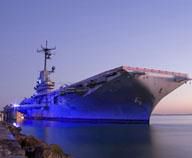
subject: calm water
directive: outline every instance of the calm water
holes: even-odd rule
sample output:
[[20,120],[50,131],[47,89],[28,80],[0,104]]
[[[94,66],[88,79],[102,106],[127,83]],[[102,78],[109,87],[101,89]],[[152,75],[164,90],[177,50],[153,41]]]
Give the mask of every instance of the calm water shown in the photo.
[[21,124],[22,132],[28,135],[34,135],[40,139],[50,144],[59,144],[63,148],[65,152],[71,154],[75,158],[192,158],[192,116],[152,116],[150,125],[114,125],[108,124],[104,125],[94,124],[70,123],[61,122],[45,121],[27,121]]

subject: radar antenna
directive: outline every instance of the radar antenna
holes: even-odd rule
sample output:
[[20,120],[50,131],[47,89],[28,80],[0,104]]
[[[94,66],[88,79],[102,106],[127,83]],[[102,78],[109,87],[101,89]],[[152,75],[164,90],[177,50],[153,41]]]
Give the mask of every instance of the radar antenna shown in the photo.
[[54,87],[55,83],[52,81],[51,81],[50,77],[49,77],[51,73],[54,73],[55,69],[54,65],[50,71],[47,70],[47,60],[52,58],[50,57],[53,55],[52,51],[56,49],[56,47],[52,48],[48,48],[48,43],[46,39],[46,45],[44,46],[41,45],[41,49],[36,51],[39,53],[43,53],[44,55],[44,68],[41,72],[40,70],[40,75],[38,79],[37,85],[36,85],[35,89],[38,95],[39,94],[46,94],[51,91]]
[[44,53],[44,71],[47,71],[47,59],[51,59],[51,55],[53,55],[53,53],[51,51],[56,49],[56,47],[52,48],[48,48],[48,42],[46,39],[46,43],[45,47],[41,45],[41,49],[36,51],[39,53]]

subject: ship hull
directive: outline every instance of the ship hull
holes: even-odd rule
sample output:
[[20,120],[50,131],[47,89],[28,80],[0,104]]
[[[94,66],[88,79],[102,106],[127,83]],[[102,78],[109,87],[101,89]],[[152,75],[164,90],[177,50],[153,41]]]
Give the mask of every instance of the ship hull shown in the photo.
[[120,123],[149,123],[151,113],[160,100],[175,89],[185,83],[188,79],[186,74],[175,73],[171,72],[149,69],[142,69],[126,67],[121,67],[110,70],[87,79],[73,84],[66,88],[62,88],[52,92],[35,96],[31,98],[23,100],[20,105],[20,106],[13,108],[13,111],[17,111],[24,114],[25,119],[40,119],[51,120],[84,122],[92,122],[99,123],[103,122]]
[[25,118],[30,119],[40,119],[53,120],[72,121],[76,121],[80,122],[84,121],[89,122],[101,122],[124,123],[148,123],[152,111],[154,107],[154,98],[152,94],[135,79],[131,77],[126,73],[104,84],[100,87],[90,94],[81,96],[74,93],[59,96],[63,103],[58,103],[45,105],[31,105],[33,106],[26,105],[19,107],[18,111],[19,111],[25,114]]
[[[148,123],[153,108],[153,104],[149,102],[141,105],[134,105],[136,104],[129,102],[131,103],[111,104],[101,104],[97,105],[95,102],[93,107],[88,110],[84,110],[85,104],[78,103],[67,106],[72,106],[69,108],[70,107],[65,107],[65,105],[57,105],[57,107],[54,106],[56,105],[49,105],[48,107],[44,106],[40,106],[39,108],[35,107],[36,108],[21,108],[17,111],[24,113],[25,117],[25,119],[37,119],[52,120],[69,121],[84,122],[82,121],[89,122],[112,122],[112,123],[116,122],[121,123],[119,122],[126,123]],[[99,109],[98,110],[98,106],[102,106],[106,105],[111,107],[107,110],[103,110],[103,111]],[[71,107],[74,106],[74,105],[79,107],[76,109]]]

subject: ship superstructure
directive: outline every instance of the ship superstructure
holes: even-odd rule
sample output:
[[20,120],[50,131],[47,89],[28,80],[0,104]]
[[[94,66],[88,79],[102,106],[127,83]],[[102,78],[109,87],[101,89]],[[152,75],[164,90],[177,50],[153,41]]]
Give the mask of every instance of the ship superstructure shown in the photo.
[[51,71],[48,71],[46,67],[47,59],[50,59],[52,49],[47,48],[47,43],[45,47],[40,47],[43,49],[37,52],[43,52],[45,55],[44,66],[44,70],[40,72],[40,76],[35,89],[37,93],[30,98],[25,98],[15,110],[23,113],[26,119],[42,119],[68,121],[110,122],[142,123],[148,123],[152,111],[159,101],[168,94],[189,80],[187,74],[143,68],[135,68],[126,66],[122,66],[99,74],[79,82],[54,90],[54,82],[50,81],[49,75],[55,70],[54,66]]
[[51,71],[48,71],[47,68],[47,60],[51,59],[51,57],[53,53],[51,51],[56,49],[56,47],[54,48],[48,48],[47,46],[48,42],[46,40],[46,45],[45,47],[41,46],[41,50],[37,50],[38,53],[43,53],[44,55],[44,68],[41,72],[40,70],[40,75],[38,79],[36,87],[33,88],[35,89],[37,94],[39,95],[44,94],[46,94],[50,92],[54,89],[55,83],[52,81],[51,80],[49,76],[50,76],[50,74],[54,72],[55,68],[54,66],[53,66]]

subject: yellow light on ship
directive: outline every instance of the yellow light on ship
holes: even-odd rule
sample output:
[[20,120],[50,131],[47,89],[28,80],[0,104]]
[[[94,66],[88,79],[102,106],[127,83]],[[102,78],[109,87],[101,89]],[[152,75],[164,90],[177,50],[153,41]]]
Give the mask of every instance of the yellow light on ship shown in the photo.
[[16,122],[21,123],[19,122],[23,122],[24,118],[24,114],[20,112],[17,111],[16,114]]

